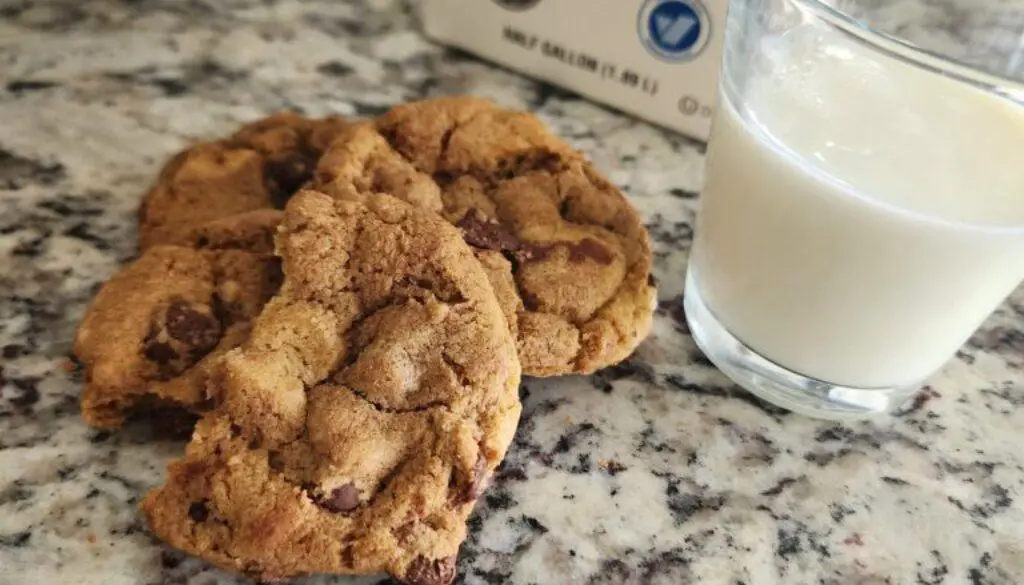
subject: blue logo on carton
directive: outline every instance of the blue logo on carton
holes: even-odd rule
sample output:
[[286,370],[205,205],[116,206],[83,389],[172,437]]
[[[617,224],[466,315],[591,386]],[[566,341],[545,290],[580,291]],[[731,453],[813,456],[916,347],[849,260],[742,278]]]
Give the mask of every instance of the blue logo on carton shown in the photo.
[[669,61],[685,61],[693,59],[700,54],[706,45],[711,31],[710,21],[706,10],[699,0],[646,0],[639,11],[638,30],[641,41],[654,56]]

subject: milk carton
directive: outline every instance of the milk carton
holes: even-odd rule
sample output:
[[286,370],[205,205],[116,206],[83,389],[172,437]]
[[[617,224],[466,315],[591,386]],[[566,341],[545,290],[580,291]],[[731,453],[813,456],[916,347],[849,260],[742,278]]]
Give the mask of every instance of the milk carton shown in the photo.
[[457,46],[478,55],[701,140],[707,139],[716,96],[717,73],[721,54],[727,0],[421,0],[426,34],[443,43]]

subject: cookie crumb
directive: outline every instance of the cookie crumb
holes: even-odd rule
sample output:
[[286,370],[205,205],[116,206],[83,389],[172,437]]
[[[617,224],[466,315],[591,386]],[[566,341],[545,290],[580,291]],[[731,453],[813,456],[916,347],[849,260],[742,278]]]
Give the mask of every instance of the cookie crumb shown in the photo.
[[599,466],[603,468],[610,476],[615,476],[629,468],[618,461],[612,460],[605,460],[603,459],[598,461]]
[[355,509],[359,506],[359,492],[353,483],[348,483],[331,490],[328,497],[319,500],[319,505],[329,511],[336,513],[348,512]]

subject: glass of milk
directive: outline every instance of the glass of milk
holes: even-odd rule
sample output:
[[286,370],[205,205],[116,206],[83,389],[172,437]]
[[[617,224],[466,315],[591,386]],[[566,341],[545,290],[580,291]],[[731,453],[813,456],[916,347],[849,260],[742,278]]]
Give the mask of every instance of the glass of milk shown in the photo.
[[[685,308],[694,339],[710,359],[740,386],[780,406],[809,415],[830,418],[888,412],[899,406],[942,366],[1024,278],[1024,86],[1007,75],[1023,72],[1024,52],[987,52],[983,68],[896,40],[817,0],[733,0],[727,22],[719,104],[713,125],[706,178],[686,282]],[[1024,47],[1022,20],[1017,19],[1017,41]]]

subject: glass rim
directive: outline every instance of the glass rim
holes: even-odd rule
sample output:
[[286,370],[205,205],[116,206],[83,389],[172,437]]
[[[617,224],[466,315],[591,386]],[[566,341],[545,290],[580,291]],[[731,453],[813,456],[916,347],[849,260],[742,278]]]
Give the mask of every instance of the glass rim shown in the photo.
[[905,39],[879,30],[868,23],[852,16],[820,0],[794,0],[795,2],[808,8],[819,18],[854,38],[858,41],[916,67],[954,79],[1006,97],[1024,106],[1024,81],[983,69],[976,65],[969,64],[939,52],[922,47]]

